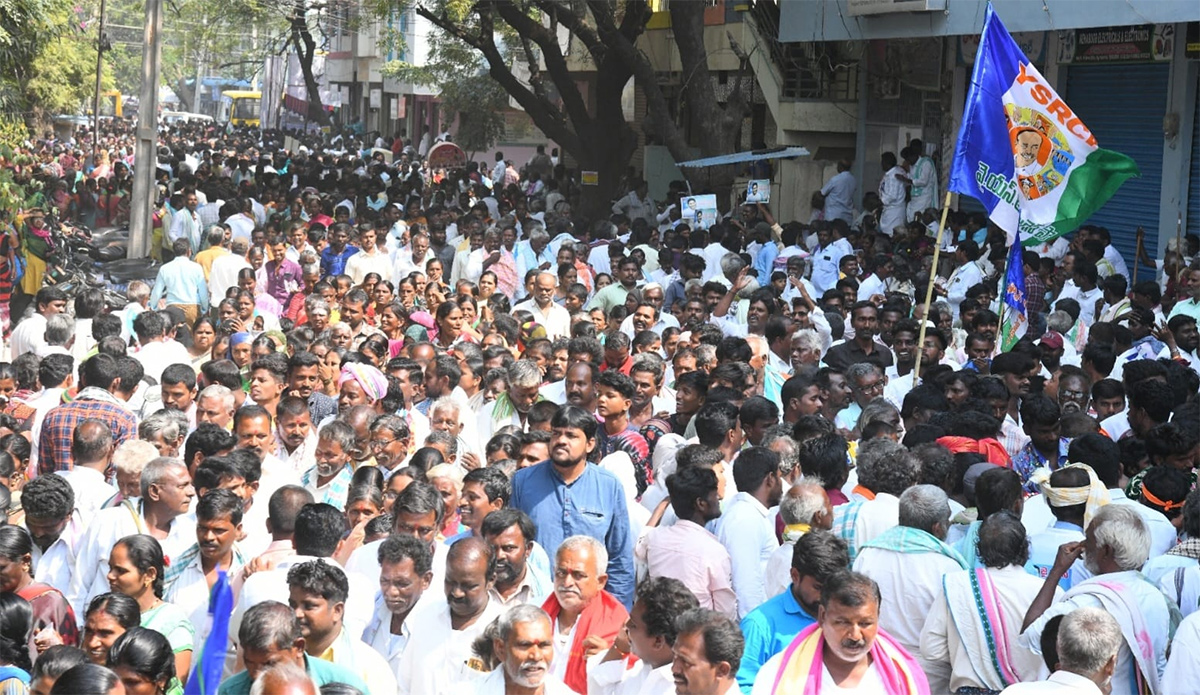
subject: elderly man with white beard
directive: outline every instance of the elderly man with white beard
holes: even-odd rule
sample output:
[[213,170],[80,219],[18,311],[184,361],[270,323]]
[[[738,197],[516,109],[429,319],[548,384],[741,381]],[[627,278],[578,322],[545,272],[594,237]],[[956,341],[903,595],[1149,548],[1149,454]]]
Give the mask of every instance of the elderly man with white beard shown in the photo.
[[[1166,665],[1167,647],[1179,619],[1176,608],[1155,585],[1147,581],[1140,571],[1147,559],[1152,540],[1148,526],[1139,513],[1128,505],[1109,505],[1100,509],[1089,522],[1084,541],[1063,544],[1042,588],[1025,616],[1020,644],[1039,654],[1042,633],[1050,619],[1082,607],[1102,608],[1117,620],[1125,640],[1117,654],[1116,669],[1112,676],[1112,695],[1132,695],[1139,692],[1143,683],[1154,693],[1168,692],[1159,685]],[[1056,601],[1055,597],[1058,581],[1080,556],[1093,576],[1075,585]]]
[[[497,620],[492,646],[493,655],[500,664],[482,680],[473,684],[475,695],[571,695],[572,691],[559,679],[550,673],[550,665],[555,656],[552,624],[549,615],[539,607],[527,604],[522,604],[512,608]],[[567,658],[565,653],[558,658]]]

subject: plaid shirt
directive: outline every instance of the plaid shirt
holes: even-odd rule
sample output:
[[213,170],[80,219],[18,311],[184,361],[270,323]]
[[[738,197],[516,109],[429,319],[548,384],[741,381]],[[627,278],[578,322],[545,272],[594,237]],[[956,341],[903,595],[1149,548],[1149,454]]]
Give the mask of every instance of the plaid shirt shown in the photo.
[[[137,418],[124,407],[112,402],[90,398],[85,389],[75,401],[54,407],[48,412],[43,422],[39,443],[38,475],[43,475],[59,471],[71,470],[73,466],[71,447],[74,429],[85,419],[97,419],[106,423],[112,432],[114,447],[137,436]],[[106,478],[112,480],[111,464],[110,470],[106,472]]]
[[854,500],[834,507],[833,521],[831,530],[834,535],[846,541],[851,563],[855,560],[859,550],[855,542],[855,534],[858,517],[864,503],[864,500]]
[[[201,567],[200,549],[198,543],[194,543],[177,557],[170,560],[170,564],[164,569],[164,596],[170,590],[178,579],[194,564],[203,577],[203,571]],[[237,543],[232,547],[232,568],[226,568],[232,574],[246,564],[246,559]],[[190,610],[191,606],[180,606],[186,610]]]
[[1037,273],[1030,273],[1025,276],[1026,291],[1025,293],[1026,307],[1028,314],[1042,313],[1046,308],[1046,295],[1047,289],[1045,283]]
[[316,502],[328,504],[340,509],[344,509],[347,501],[349,489],[354,473],[353,466],[345,465],[332,479],[325,487],[318,487],[318,475],[315,465],[302,473],[300,482],[303,487],[313,493]]

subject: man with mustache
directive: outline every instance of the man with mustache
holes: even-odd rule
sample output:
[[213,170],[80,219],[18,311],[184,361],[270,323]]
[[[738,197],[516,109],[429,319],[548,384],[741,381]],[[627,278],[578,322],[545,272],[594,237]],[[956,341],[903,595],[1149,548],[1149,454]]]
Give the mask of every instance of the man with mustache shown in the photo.
[[570,695],[572,691],[558,678],[550,674],[550,666],[555,656],[553,633],[550,617],[541,608],[531,605],[517,605],[501,616],[497,624],[497,636],[492,640],[494,656],[501,662],[486,678],[479,682],[474,691],[475,695]]
[[[744,639],[736,623],[723,613],[695,607],[678,616],[674,625],[677,634],[672,649],[671,671],[677,695],[737,695],[741,692],[735,679],[744,649]],[[803,691],[798,688],[788,693]]]
[[287,570],[288,602],[300,626],[306,654],[312,659],[321,659],[344,667],[359,676],[368,686],[371,692],[392,693],[397,689],[395,677],[384,658],[347,629],[344,624],[346,604],[350,589],[346,573],[334,563],[317,559],[294,565]]
[[856,692],[896,695],[915,695],[929,692],[925,676],[917,662],[879,626],[880,593],[878,585],[871,578],[856,572],[840,571],[823,582],[816,623],[803,630],[783,652],[767,662],[759,672],[751,691],[752,695],[783,695],[787,693]]
[[243,500],[230,489],[214,489],[206,492],[196,504],[196,543],[176,557],[170,558],[170,566],[164,574],[163,599],[191,611],[190,618],[198,627],[195,644],[201,644],[208,633],[205,629],[208,599],[211,589],[217,578],[218,568],[227,572],[231,578],[240,573],[247,560],[237,542],[242,530]]
[[590,536],[577,535],[565,539],[557,549],[554,576],[554,592],[542,606],[553,621],[554,650],[560,655],[552,664],[552,674],[577,693],[587,693],[586,660],[594,654],[608,649],[628,619],[628,612],[616,597],[604,591],[607,581],[608,553],[603,543]]
[[478,678],[478,664],[471,651],[471,644],[500,613],[499,605],[491,600],[490,593],[495,577],[491,547],[480,538],[461,538],[447,552],[444,583],[445,601],[422,603],[409,618],[414,626],[420,626],[419,637],[406,646],[399,668],[398,691],[399,695],[462,692],[453,685]]
[[[536,529],[526,513],[516,509],[502,508],[487,514],[479,528],[478,535],[488,542],[496,557],[495,567],[496,577],[491,593],[493,601],[507,608],[526,603],[538,605],[551,593],[553,587],[549,567],[549,560],[544,549],[533,540],[536,535]],[[468,478],[474,473],[496,469],[485,468],[469,473]]]

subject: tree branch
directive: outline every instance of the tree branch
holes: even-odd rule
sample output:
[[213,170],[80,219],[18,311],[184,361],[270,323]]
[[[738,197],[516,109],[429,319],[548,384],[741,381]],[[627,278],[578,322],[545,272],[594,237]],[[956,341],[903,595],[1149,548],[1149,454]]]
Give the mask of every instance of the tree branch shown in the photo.
[[[566,115],[575,124],[577,131],[591,120],[591,115],[576,84],[574,76],[569,69],[558,45],[556,35],[521,11],[511,0],[493,0],[492,4],[501,18],[523,37],[531,38],[541,49],[548,73],[558,89]],[[477,10],[484,4],[479,3]]]
[[481,4],[474,8],[480,21],[478,34],[471,33],[442,15],[436,14],[422,5],[418,5],[415,10],[418,14],[446,33],[480,52],[488,64],[489,74],[511,97],[517,101],[543,133],[560,144],[565,150],[578,152],[580,147],[580,137],[568,127],[560,112],[545,100],[540,99],[513,74],[497,47],[493,37],[494,22],[490,8]]

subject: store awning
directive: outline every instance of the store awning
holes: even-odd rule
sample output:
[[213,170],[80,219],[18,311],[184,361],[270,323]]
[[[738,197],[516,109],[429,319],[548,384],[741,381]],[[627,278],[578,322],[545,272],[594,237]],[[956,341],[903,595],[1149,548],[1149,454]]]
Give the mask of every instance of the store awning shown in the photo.
[[728,165],[770,159],[795,158],[811,154],[806,148],[797,146],[763,150],[758,150],[706,158],[677,163],[677,166],[691,168]]

